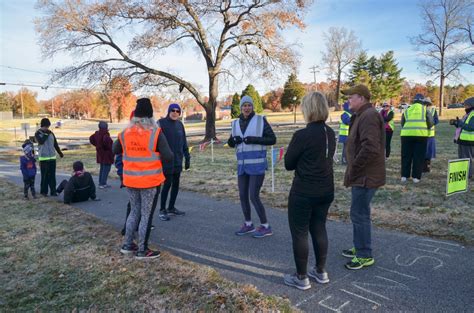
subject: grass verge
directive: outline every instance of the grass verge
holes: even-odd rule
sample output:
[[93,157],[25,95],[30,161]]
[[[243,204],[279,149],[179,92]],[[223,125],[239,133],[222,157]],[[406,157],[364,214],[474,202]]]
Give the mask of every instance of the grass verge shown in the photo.
[[121,256],[118,250],[121,242],[117,232],[94,217],[72,207],[43,198],[29,201],[19,200],[20,188],[4,180],[0,180],[0,282],[0,312],[32,311],[170,311],[292,311],[289,301],[281,298],[263,295],[255,287],[248,285],[241,285],[225,280],[213,269],[185,261],[164,251],[159,260],[137,261],[132,258]]

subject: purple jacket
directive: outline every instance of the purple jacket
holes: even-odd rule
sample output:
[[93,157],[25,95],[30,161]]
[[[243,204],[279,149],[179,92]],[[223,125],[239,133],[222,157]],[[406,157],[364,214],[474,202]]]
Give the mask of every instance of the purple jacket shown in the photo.
[[90,143],[96,147],[96,157],[97,163],[102,164],[114,164],[114,155],[112,151],[112,146],[113,142],[107,129],[100,129],[93,134],[89,137]]
[[30,157],[22,156],[20,158],[20,168],[24,179],[29,179],[27,178],[35,177],[37,172],[36,163],[36,161],[34,157]]

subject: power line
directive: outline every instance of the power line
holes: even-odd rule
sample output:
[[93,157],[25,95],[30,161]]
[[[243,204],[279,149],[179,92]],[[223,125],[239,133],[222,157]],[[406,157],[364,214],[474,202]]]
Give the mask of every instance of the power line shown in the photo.
[[50,75],[53,72],[46,72],[31,70],[20,68],[9,66],[4,65],[0,65],[0,67],[9,68],[9,69],[18,70],[22,71],[35,73],[44,74]]

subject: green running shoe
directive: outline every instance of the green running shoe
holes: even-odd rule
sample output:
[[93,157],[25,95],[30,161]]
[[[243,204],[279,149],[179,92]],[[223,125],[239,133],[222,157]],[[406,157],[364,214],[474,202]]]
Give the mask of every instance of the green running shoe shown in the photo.
[[346,263],[345,267],[348,269],[353,270],[358,270],[364,268],[362,267],[367,267],[373,265],[375,262],[374,258],[362,258],[354,257],[350,262]]

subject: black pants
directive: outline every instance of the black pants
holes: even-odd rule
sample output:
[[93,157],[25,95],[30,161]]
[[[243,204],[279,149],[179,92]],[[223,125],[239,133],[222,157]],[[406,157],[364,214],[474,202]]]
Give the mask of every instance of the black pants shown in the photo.
[[309,251],[308,238],[308,232],[310,233],[312,240],[314,252],[316,260],[316,268],[320,271],[324,271],[326,262],[328,249],[328,241],[326,229],[326,219],[329,208],[334,198],[333,195],[322,197],[308,197],[290,193],[288,201],[288,217],[293,246],[293,250],[297,273],[300,275],[307,275],[307,264]]
[[174,207],[177,197],[179,191],[180,177],[181,172],[180,171],[173,174],[165,174],[166,179],[164,183],[161,198],[161,202],[160,211],[165,211],[166,209],[166,204],[168,197],[168,193],[170,192],[169,204],[168,205],[168,210],[170,210],[174,209]]
[[68,182],[69,181],[65,179],[63,180],[62,180],[60,184],[57,187],[56,191],[58,194],[62,193],[62,190],[63,192]]
[[403,136],[401,138],[401,176],[407,178],[411,177],[414,178],[421,179],[422,173],[423,165],[425,158],[427,143],[427,137]]
[[[153,202],[150,215],[146,233],[145,236],[145,252],[148,248],[148,243],[151,230],[152,222],[155,210],[156,209],[159,195],[160,194],[161,186],[157,186],[156,189],[157,190],[153,200]],[[124,227],[123,228],[121,232],[124,236],[126,231],[126,226],[127,220],[131,210],[131,207],[130,200],[127,204],[127,209]],[[137,227],[138,229],[138,224]]]
[[392,130],[391,132],[387,131],[385,132],[386,136],[385,148],[386,158],[389,158],[391,150],[391,142],[393,134]]
[[40,161],[41,178],[40,189],[40,193],[44,195],[48,195],[48,187],[49,185],[50,194],[52,195],[56,194],[56,176],[55,178],[56,170],[56,160],[49,160],[45,161]]
[[238,176],[238,180],[239,194],[242,210],[244,215],[245,221],[251,221],[251,212],[250,201],[251,201],[259,217],[261,225],[267,223],[267,219],[265,209],[261,201],[259,196],[260,192],[264,179],[265,175],[250,175],[244,174]]
[[30,188],[32,196],[34,196],[36,195],[35,186],[35,176],[27,178],[25,178],[23,179],[24,185],[24,196],[27,197],[28,195],[28,191]]

